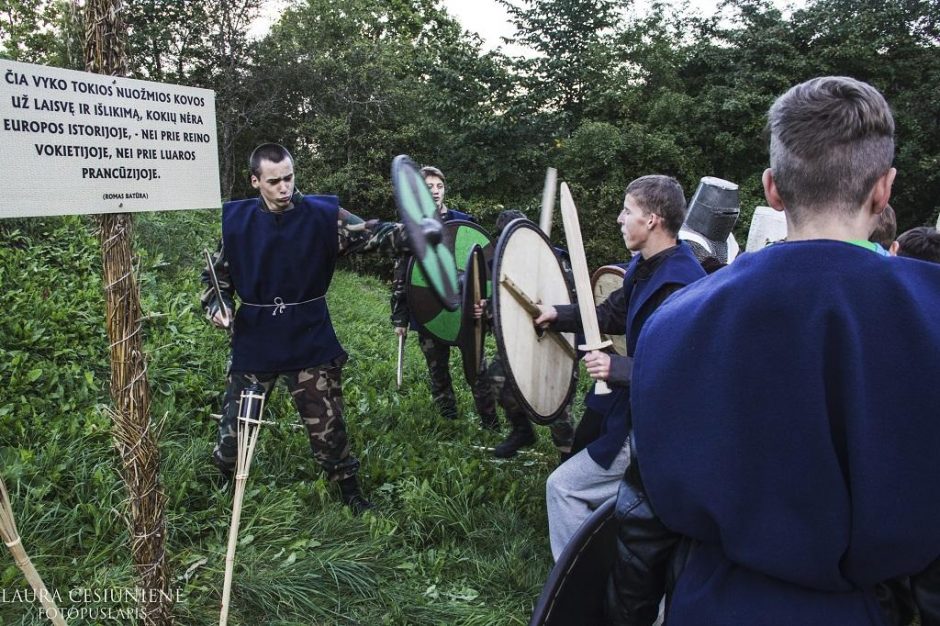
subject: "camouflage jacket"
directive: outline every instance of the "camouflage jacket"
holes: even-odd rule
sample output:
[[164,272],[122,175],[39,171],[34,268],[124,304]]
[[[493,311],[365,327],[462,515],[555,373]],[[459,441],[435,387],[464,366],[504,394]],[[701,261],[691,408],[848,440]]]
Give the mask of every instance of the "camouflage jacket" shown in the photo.
[[390,319],[394,327],[409,327],[410,313],[408,306],[406,294],[407,283],[406,278],[406,272],[409,264],[410,257],[404,257],[400,256],[395,258],[393,274],[391,300],[391,312]]

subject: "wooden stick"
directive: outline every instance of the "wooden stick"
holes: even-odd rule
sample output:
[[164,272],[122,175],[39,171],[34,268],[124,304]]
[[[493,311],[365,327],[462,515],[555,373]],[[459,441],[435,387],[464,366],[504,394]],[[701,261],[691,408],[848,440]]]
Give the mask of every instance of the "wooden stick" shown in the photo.
[[543,191],[539,227],[545,235],[550,238],[553,218],[552,216],[554,208],[557,186],[557,169],[549,167],[546,172],[546,176]]
[[[564,181],[561,186],[561,213],[572,266],[578,303],[586,343],[578,348],[586,352],[600,350],[613,344],[609,340],[603,341],[600,334],[586,259],[584,251],[577,210],[567,185]],[[611,392],[605,380],[596,380],[595,393],[600,396]]]
[[259,393],[249,387],[241,395],[238,422],[238,453],[237,453],[233,510],[225,562],[225,573],[219,626],[226,626],[229,611],[231,590],[241,511],[251,462],[260,432],[261,420],[264,402],[263,390]]
[[[481,363],[482,355],[484,348],[484,325],[485,315],[474,319],[474,340],[475,354],[479,357],[474,366],[479,370]],[[483,298],[485,294],[481,289],[481,277],[478,273],[482,272],[485,276],[485,268],[478,263],[478,255],[474,254],[472,258],[474,266],[472,287],[474,298],[474,305],[478,304]]]
[[401,388],[403,381],[403,369],[405,335],[399,335],[398,338],[397,370],[397,389]]
[[48,591],[36,569],[27,554],[22,544],[15,522],[7,490],[2,478],[0,478],[0,537],[10,551],[18,568],[20,569],[43,606],[45,616],[58,626],[65,626],[66,623],[54,601],[53,597]]
[[[283,424],[283,423],[271,420],[258,420],[258,423],[279,427],[288,427],[295,430],[305,429],[304,425],[297,423]],[[220,422],[222,418],[221,414],[210,413],[209,418],[216,422]]]
[[[529,315],[536,317],[540,314],[540,310],[537,304],[533,301],[531,297],[527,294],[505,272],[500,282]],[[565,350],[567,354],[573,358],[577,358],[576,350],[557,332],[548,330],[539,338],[539,342],[545,336],[549,337],[555,341]]]

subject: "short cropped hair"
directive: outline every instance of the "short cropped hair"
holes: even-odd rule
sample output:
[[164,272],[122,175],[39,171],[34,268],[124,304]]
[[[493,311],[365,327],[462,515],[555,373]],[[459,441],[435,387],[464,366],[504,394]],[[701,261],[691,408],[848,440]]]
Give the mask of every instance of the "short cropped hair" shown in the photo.
[[881,94],[869,84],[847,77],[832,76],[813,79],[795,86],[778,98],[769,111],[768,128],[770,136],[770,164],[777,190],[793,222],[798,224],[805,213],[838,210],[850,215],[856,213],[877,179],[890,169],[894,155],[894,122],[889,106]]
[[874,230],[869,237],[869,241],[880,244],[883,248],[888,249],[894,241],[897,235],[897,225],[896,214],[889,203],[880,215]]
[[421,168],[420,173],[423,178],[426,178],[430,176],[434,176],[438,178],[446,184],[446,179],[442,171],[436,167],[432,166],[426,166]]
[[931,227],[916,227],[901,234],[897,240],[898,247],[897,254],[899,256],[914,258],[936,263],[940,263],[940,232]]
[[652,213],[661,217],[663,221],[664,229],[673,236],[677,236],[686,215],[687,208],[683,189],[675,178],[663,175],[647,175],[634,180],[627,186],[625,194],[630,196],[648,213]]
[[250,171],[253,176],[259,177],[261,160],[266,160],[272,163],[278,163],[286,159],[284,158],[293,160],[288,150],[279,144],[273,143],[266,143],[258,146],[253,150],[249,159],[249,165]]

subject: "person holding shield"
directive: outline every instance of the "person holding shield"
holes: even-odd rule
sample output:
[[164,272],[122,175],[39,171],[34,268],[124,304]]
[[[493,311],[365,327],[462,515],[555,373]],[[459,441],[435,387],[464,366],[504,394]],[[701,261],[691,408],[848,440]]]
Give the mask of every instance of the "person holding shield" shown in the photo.
[[[596,309],[600,331],[609,334],[624,334],[627,338],[627,357],[600,351],[589,352],[583,359],[588,373],[593,379],[606,381],[613,391],[609,400],[597,403],[604,410],[600,436],[557,468],[548,478],[546,488],[550,541],[553,557],[557,560],[572,535],[593,510],[616,494],[618,484],[630,462],[629,432],[631,427],[629,400],[633,351],[645,322],[670,295],[706,275],[688,244],[677,239],[686,211],[686,203],[682,188],[674,178],[660,175],[649,175],[634,180],[627,186],[623,206],[617,218],[626,248],[635,254],[626,271],[622,288],[614,292]],[[581,330],[578,305],[539,305],[539,314],[533,323],[544,328],[560,332]]]
[[[202,281],[207,286],[200,300],[208,318],[214,326],[232,329],[231,357],[213,461],[225,479],[230,479],[235,466],[237,443],[236,419],[242,390],[257,382],[269,396],[278,377],[284,378],[307,432],[313,456],[331,480],[339,484],[343,502],[358,514],[373,506],[362,496],[357,477],[360,462],[352,455],[343,415],[342,368],[348,357],[335,335],[325,299],[337,258],[353,252],[376,250],[399,253],[408,250],[402,225],[374,221],[366,222],[339,206],[337,196],[303,195],[295,187],[294,161],[285,147],[268,142],[256,148],[249,159],[252,186],[260,192],[258,197],[225,203],[222,212],[222,239],[211,263],[221,294],[216,293],[210,268],[203,272]],[[242,304],[236,309],[233,296],[237,294]]]
[[[503,441],[496,445],[493,452],[495,457],[504,459],[514,457],[520,449],[534,445],[537,440],[536,433],[529,418],[529,414],[516,396],[506,377],[506,369],[500,356],[496,353],[488,362],[484,361],[483,368],[490,387],[489,403],[497,402],[503,410],[510,429]],[[574,434],[569,403],[564,408],[558,418],[548,425],[553,443],[563,461],[570,457]],[[505,228],[515,220],[529,220],[522,211],[510,209],[499,212],[496,222],[496,238],[499,239]],[[487,316],[488,322],[492,326],[492,310],[491,301],[483,299],[474,306],[474,317]],[[570,265],[567,260],[567,252],[556,247],[554,251],[560,262],[563,272],[570,273]],[[493,411],[493,421],[496,422],[495,405]]]
[[[412,318],[407,301],[407,270],[409,266],[409,256],[400,256],[395,259],[392,287],[390,320],[398,337],[406,337],[410,327],[417,330],[420,348],[427,362],[432,398],[442,418],[450,420],[458,418],[457,405],[450,369],[450,347],[419,328]],[[444,201],[447,189],[445,176],[441,170],[432,166],[426,166],[421,169],[421,173],[436,205],[442,222],[457,220],[477,222],[471,215],[447,207]],[[473,397],[483,428],[498,429],[495,404],[489,393],[489,384],[485,376],[479,376],[472,388]]]

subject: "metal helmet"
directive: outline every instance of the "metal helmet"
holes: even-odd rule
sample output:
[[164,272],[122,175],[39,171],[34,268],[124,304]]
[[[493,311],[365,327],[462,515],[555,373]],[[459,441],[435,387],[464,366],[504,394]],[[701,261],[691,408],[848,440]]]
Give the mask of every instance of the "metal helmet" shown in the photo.
[[689,242],[700,260],[705,257],[713,256],[723,263],[728,263],[737,255],[738,247],[731,233],[740,213],[738,186],[730,181],[714,177],[703,177],[689,204],[685,222],[680,230],[679,237]]

